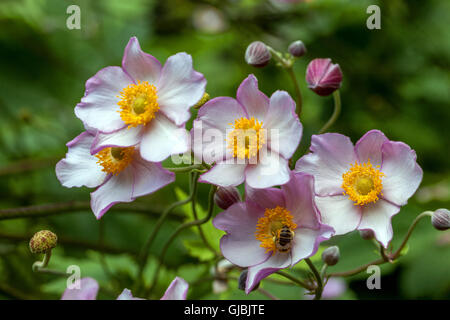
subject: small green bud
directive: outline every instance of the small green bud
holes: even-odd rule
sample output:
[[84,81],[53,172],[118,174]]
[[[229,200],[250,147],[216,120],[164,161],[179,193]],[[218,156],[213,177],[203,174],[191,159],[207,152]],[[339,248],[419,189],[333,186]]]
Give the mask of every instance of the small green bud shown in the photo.
[[339,260],[340,256],[340,252],[338,247],[336,246],[331,246],[323,251],[322,256],[322,260],[329,266],[333,266],[337,264]]
[[57,235],[52,232],[48,230],[43,230],[34,234],[29,243],[30,250],[33,254],[40,253],[46,253],[47,251],[52,249],[56,247],[57,243]]

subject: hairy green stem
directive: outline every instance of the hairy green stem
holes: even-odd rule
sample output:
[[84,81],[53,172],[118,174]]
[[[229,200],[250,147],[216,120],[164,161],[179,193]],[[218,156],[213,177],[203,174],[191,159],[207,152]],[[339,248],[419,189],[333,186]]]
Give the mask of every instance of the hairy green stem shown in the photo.
[[331,126],[335,123],[339,116],[341,111],[341,102],[339,90],[337,90],[333,92],[334,104],[334,109],[333,113],[331,117],[324,126],[320,129],[319,134],[325,133]]
[[51,257],[52,251],[53,250],[49,249],[44,253],[44,256],[43,261],[38,261],[34,262],[32,266],[32,270],[35,272],[39,270],[40,269],[46,268],[49,262]]
[[305,261],[306,262],[313,273],[315,278],[316,278],[317,286],[315,289],[315,295],[314,300],[320,300],[321,298],[322,293],[323,289],[323,285],[322,278],[320,274],[315,266],[309,258],[306,258]]

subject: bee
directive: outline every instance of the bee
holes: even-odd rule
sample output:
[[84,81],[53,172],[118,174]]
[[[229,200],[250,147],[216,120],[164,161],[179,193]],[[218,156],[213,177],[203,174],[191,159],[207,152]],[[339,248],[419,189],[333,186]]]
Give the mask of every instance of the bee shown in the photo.
[[292,245],[292,241],[294,237],[294,233],[288,226],[284,225],[283,225],[281,229],[278,231],[276,236],[274,236],[274,240],[276,247],[279,252],[287,252],[291,249]]

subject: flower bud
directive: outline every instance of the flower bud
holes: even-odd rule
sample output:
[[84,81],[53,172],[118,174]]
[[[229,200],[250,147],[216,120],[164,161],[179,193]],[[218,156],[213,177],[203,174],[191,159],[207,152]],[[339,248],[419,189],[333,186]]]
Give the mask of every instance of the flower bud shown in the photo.
[[336,246],[331,246],[324,250],[322,254],[322,260],[329,266],[333,266],[337,264],[339,260],[340,256],[340,252],[338,247]]
[[298,40],[293,42],[289,45],[288,50],[291,55],[295,57],[301,57],[305,55],[307,51],[305,46],[303,42],[300,40]]
[[[238,289],[245,291],[247,278],[248,270],[249,269],[244,269],[241,273],[239,277],[238,284]],[[258,289],[260,285],[260,282],[255,286],[252,291],[254,291]]]
[[219,187],[216,192],[214,196],[214,200],[217,206],[225,210],[235,203],[241,201],[241,197],[239,192],[237,188],[232,186],[230,187]]
[[359,232],[361,237],[365,240],[370,240],[374,238],[374,232],[370,229],[366,229],[364,230],[360,230]]
[[210,100],[210,96],[209,94],[205,92],[201,99],[193,106],[193,108],[198,109],[203,106],[206,102]]
[[331,59],[313,59],[307,67],[306,77],[306,81],[309,88],[317,94],[321,96],[327,96],[331,94],[336,90],[340,88],[343,77],[342,72],[338,64],[332,64]]
[[440,231],[446,230],[450,228],[450,211],[442,208],[435,211],[434,210],[431,220],[433,227]]
[[38,253],[46,253],[47,251],[52,249],[56,247],[57,243],[57,235],[52,232],[48,230],[43,230],[34,234],[29,243],[30,251],[35,254]]
[[262,67],[266,66],[269,62],[271,58],[271,54],[267,47],[263,42],[259,41],[255,41],[250,44],[247,48],[245,54],[245,61],[250,65],[256,67]]

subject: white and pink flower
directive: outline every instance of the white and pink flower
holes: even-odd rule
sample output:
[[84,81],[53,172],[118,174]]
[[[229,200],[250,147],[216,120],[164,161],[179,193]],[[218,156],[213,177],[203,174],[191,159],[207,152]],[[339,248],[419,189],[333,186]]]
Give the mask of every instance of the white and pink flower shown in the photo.
[[393,237],[391,219],[416,191],[422,179],[423,172],[416,160],[416,152],[403,142],[391,141],[381,132],[377,130],[370,130],[354,146],[348,137],[335,133],[329,133],[312,136],[310,153],[302,157],[296,164],[295,171],[307,173],[313,175],[315,179],[316,204],[321,213],[322,221],[335,229],[337,235],[345,234],[356,229],[361,230],[373,230],[376,239],[386,248]]
[[237,99],[226,97],[219,97],[211,100],[201,107],[194,125],[193,134],[193,150],[197,159],[201,159],[207,163],[216,163],[211,169],[200,177],[200,181],[224,187],[235,186],[245,182],[253,188],[265,188],[288,183],[290,176],[288,161],[294,153],[300,141],[302,134],[302,126],[295,112],[295,103],[288,93],[281,91],[277,91],[269,98],[259,90],[257,80],[254,76],[250,75],[242,82],[237,91]]
[[246,201],[234,204],[225,211],[218,214],[213,221],[214,227],[227,232],[220,242],[221,251],[225,258],[234,264],[243,267],[248,267],[248,272],[246,286],[246,293],[250,292],[262,279],[277,271],[294,265],[300,261],[315,254],[320,243],[332,236],[333,228],[320,223],[320,215],[314,203],[314,178],[306,174],[292,174],[291,180],[280,188],[256,189],[247,186]]
[[185,53],[178,53],[168,58],[164,66],[154,57],[142,51],[136,37],[132,37],[125,49],[121,67],[113,66],[104,68],[86,82],[86,90],[85,95],[75,109],[75,113],[84,123],[86,130],[96,133],[96,138],[93,143],[91,150],[93,154],[106,147],[128,147],[140,144],[140,155],[148,161],[159,162],[174,154],[184,153],[189,150],[190,137],[185,128],[185,124],[190,117],[190,107],[196,104],[202,97],[205,91],[206,81],[202,74],[194,71],[191,56]]
[[133,201],[137,198],[154,192],[175,180],[174,174],[162,168],[161,164],[144,160],[139,154],[139,146],[135,146],[123,148],[119,147],[105,147],[92,156],[90,150],[95,137],[92,133],[85,131],[67,144],[69,150],[66,155],[56,166],[56,175],[62,185],[69,188],[85,186],[91,188],[98,188],[91,195],[91,209],[98,220],[116,203]]

